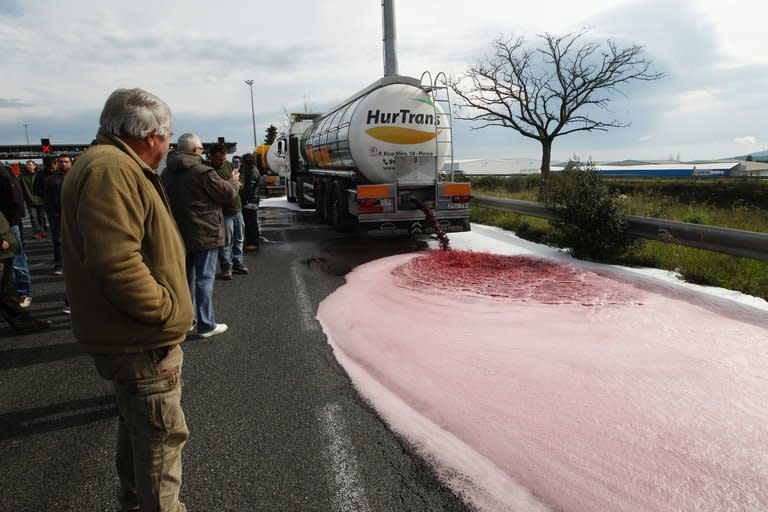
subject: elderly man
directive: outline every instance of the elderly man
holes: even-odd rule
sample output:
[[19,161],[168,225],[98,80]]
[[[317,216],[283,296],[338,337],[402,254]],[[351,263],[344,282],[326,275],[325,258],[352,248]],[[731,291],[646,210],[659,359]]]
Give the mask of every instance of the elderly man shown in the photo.
[[225,239],[222,206],[231,203],[238,194],[240,186],[238,174],[233,174],[230,179],[224,179],[210,166],[205,164],[202,159],[203,147],[199,137],[192,133],[185,133],[179,137],[176,150],[168,153],[167,166],[162,175],[163,183],[168,194],[172,210],[187,249],[186,264],[188,282],[193,301],[198,335],[207,338],[225,332],[228,325],[216,323],[212,300],[217,254]]
[[113,382],[119,414],[117,453],[117,469],[120,479],[120,511],[186,511],[178,496],[181,483],[181,452],[189,434],[181,406],[181,373],[183,354],[179,345],[184,341],[194,316],[184,268],[185,251],[158,175],[154,171],[168,150],[171,131],[171,110],[165,102],[142,89],[118,89],[109,96],[101,113],[98,144],[80,157],[62,184],[62,236],[66,283],[71,309],[73,331],[83,351],[92,354],[99,375]]

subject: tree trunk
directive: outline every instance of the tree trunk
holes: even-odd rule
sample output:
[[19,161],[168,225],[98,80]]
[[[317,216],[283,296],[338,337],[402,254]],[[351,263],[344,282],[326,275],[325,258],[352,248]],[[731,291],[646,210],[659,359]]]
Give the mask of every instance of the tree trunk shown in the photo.
[[552,139],[544,139],[540,141],[542,146],[542,154],[541,167],[540,169],[542,176],[547,176],[550,171],[551,159]]

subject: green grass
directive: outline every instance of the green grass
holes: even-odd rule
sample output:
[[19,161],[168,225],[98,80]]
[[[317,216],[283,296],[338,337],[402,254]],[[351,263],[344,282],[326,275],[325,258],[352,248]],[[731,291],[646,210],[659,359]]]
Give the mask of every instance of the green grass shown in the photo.
[[[767,184],[753,181],[756,194],[752,195],[749,188],[739,189],[740,197],[727,202],[716,199],[719,182],[697,183],[695,193],[685,192],[683,199],[672,194],[679,194],[680,184],[670,187],[663,181],[650,183],[646,181],[640,187],[624,189],[622,197],[630,214],[700,224],[704,224],[758,232],[768,232],[768,207],[764,207],[763,195],[768,188]],[[676,271],[689,282],[731,289],[768,300],[768,263],[746,258],[741,258],[710,251],[643,239],[639,246],[616,262],[624,265],[652,267]],[[547,245],[559,246],[557,233],[547,220],[524,216],[516,213],[472,206],[471,211],[472,222],[496,226],[514,232],[522,238]],[[538,194],[535,181],[529,180],[532,186],[510,185],[498,177],[480,184],[473,182],[473,194],[533,201],[537,201]],[[668,187],[671,193],[664,193]]]

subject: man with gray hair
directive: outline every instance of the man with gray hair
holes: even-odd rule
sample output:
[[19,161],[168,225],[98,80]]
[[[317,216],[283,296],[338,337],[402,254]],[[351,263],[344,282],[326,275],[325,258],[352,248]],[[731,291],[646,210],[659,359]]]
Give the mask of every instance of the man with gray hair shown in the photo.
[[238,175],[234,174],[226,180],[202,160],[203,146],[198,135],[191,133],[185,133],[179,137],[176,150],[169,153],[166,162],[167,167],[162,174],[162,180],[168,195],[172,210],[186,247],[186,266],[188,283],[194,307],[197,332],[200,337],[207,338],[227,331],[227,324],[216,323],[212,299],[218,251],[225,241],[222,206],[231,203],[239,192],[240,184]]
[[116,466],[120,480],[119,503],[121,511],[183,512],[187,508],[178,500],[181,481],[181,451],[189,435],[181,405],[181,370],[184,357],[180,346],[193,322],[193,309],[185,274],[184,247],[156,169],[169,148],[171,132],[171,112],[166,102],[139,88],[115,90],[106,101],[101,115],[97,144],[79,158],[62,183],[62,244],[67,292],[71,308],[72,328],[82,350],[92,355],[99,375],[113,383],[119,414]]

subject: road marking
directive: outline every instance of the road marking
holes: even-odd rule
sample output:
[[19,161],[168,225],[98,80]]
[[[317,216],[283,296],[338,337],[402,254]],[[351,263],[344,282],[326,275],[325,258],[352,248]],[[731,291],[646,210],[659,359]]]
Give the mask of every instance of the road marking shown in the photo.
[[319,421],[323,431],[330,441],[328,449],[336,487],[332,490],[333,497],[332,510],[336,512],[369,512],[370,510],[360,478],[357,461],[352,448],[351,443],[339,404],[327,404],[320,412]]
[[301,325],[303,330],[310,332],[319,330],[319,325],[315,318],[315,312],[303,278],[300,272],[300,262],[296,261],[291,266],[291,273],[294,283],[296,292]]

